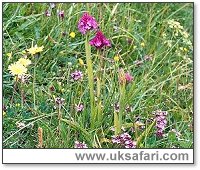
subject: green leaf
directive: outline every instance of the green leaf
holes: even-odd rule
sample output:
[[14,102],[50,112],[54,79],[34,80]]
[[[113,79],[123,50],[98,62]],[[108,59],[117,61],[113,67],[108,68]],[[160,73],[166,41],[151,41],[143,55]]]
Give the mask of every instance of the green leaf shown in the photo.
[[120,126],[119,122],[118,115],[115,111],[114,113],[114,125],[115,131],[115,135],[119,134],[121,129]]
[[90,140],[91,139],[90,135],[84,128],[80,127],[81,126],[77,123],[72,121],[70,121],[66,119],[62,119],[60,120],[66,123],[76,130],[80,130],[83,134],[84,136],[85,134],[86,139]]
[[169,132],[168,135],[168,139],[172,142],[176,141],[176,134],[173,132]]
[[151,125],[143,132],[137,140],[137,146],[140,146],[140,144],[143,138],[148,136],[150,133],[150,132],[154,126],[155,125],[155,121],[153,121]]
[[192,144],[192,142],[190,141],[180,141],[179,143],[181,148],[190,148]]

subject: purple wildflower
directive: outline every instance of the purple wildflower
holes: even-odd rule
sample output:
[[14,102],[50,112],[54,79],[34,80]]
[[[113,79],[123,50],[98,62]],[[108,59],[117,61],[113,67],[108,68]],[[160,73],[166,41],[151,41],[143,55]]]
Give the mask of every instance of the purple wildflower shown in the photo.
[[50,17],[51,16],[51,12],[48,10],[45,11],[45,16]]
[[58,97],[57,98],[56,96],[55,101],[56,106],[54,106],[55,110],[57,108],[62,109],[60,108],[64,105],[65,99]]
[[[120,106],[118,102],[114,104],[114,111],[117,113],[119,113],[120,109]],[[125,109],[126,112],[129,113],[127,112],[132,112],[132,107],[128,105],[127,105]]]
[[67,33],[66,32],[62,32],[62,36],[66,36]]
[[112,136],[112,141],[111,139],[112,143],[121,144],[121,138],[118,134],[117,136]]
[[119,145],[125,148],[136,148],[136,142],[132,140],[130,135],[127,133],[123,133],[123,134],[115,136],[112,136],[112,143],[121,144]]
[[55,87],[53,85],[49,87],[49,89],[51,92],[55,91]]
[[80,104],[76,105],[76,111],[78,112],[82,112],[84,109],[84,105],[83,104]]
[[144,58],[145,61],[152,61],[152,55],[145,55]]
[[78,149],[83,148],[89,148],[86,146],[88,145],[84,143],[86,142],[82,142],[76,141],[75,142],[74,148],[80,148]]
[[132,75],[128,72],[126,72],[125,74],[124,69],[120,68],[119,71],[119,83],[122,84],[131,83],[134,79]]
[[114,106],[114,111],[117,113],[119,113],[120,109],[119,103],[115,103]]
[[107,39],[101,31],[97,31],[96,35],[90,42],[89,41],[90,45],[95,46],[97,49],[104,48],[102,47],[106,46],[110,47],[111,45],[110,41]]
[[131,136],[127,133],[124,133],[120,135],[121,139],[125,142],[124,143],[129,140],[131,140]]
[[5,113],[7,110],[7,108],[4,104],[2,108]]
[[114,129],[116,128],[112,127],[109,129],[114,132],[116,130]]
[[74,80],[78,80],[82,78],[83,76],[82,72],[80,71],[76,71],[72,73],[71,76],[73,79]]
[[136,148],[136,142],[131,140],[129,140],[125,142],[125,148]]
[[130,112],[132,112],[133,108],[131,106],[127,105],[125,109],[127,113]]
[[159,111],[155,112],[155,114],[156,118],[155,116],[156,124],[157,131],[156,134],[158,137],[163,137],[165,128],[167,124],[167,122],[166,118],[167,112],[165,111]]
[[62,10],[63,11],[58,11],[58,15],[63,21],[64,17],[64,11]]
[[83,34],[86,34],[87,31],[92,30],[96,30],[98,27],[98,25],[94,17],[93,17],[86,12],[85,12],[81,18],[78,23],[78,27],[79,31]]
[[126,72],[128,73],[125,73],[125,78],[127,83],[129,83],[133,81],[133,77],[129,74],[131,73]]
[[133,41],[131,38],[128,38],[127,41],[130,45]]
[[55,103],[60,106],[62,106],[64,103],[65,99],[58,97],[55,98]]

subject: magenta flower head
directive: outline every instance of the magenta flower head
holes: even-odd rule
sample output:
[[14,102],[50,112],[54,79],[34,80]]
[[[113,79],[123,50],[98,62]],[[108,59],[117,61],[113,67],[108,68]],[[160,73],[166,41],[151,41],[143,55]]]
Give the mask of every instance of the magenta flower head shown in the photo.
[[125,148],[136,148],[136,142],[132,140],[130,135],[128,133],[124,133],[116,136],[112,136],[112,140],[111,140],[113,144],[117,144],[122,147]]
[[114,106],[114,111],[117,113],[119,113],[120,109],[120,107],[119,103],[115,103]]
[[48,10],[45,11],[45,16],[50,17],[51,16],[51,12]]
[[85,12],[81,18],[78,23],[78,28],[79,30],[82,34],[86,34],[87,31],[92,30],[96,30],[98,27],[97,20],[96,22],[95,18],[90,15],[86,12]]
[[64,17],[64,11],[63,10],[61,11],[57,11],[58,13],[58,15],[63,21]]
[[89,41],[90,45],[95,46],[97,49],[104,48],[102,47],[106,46],[110,47],[111,45],[110,41],[107,39],[101,31],[97,31],[96,35],[90,42]]
[[78,112],[82,112],[84,109],[84,105],[83,104],[80,104],[76,105],[76,111]]
[[89,148],[86,146],[88,145],[84,143],[86,142],[82,142],[76,141],[75,142],[74,148],[79,148],[80,149],[85,148]]
[[125,78],[127,83],[129,83],[133,81],[133,77],[129,74],[131,73],[126,72],[128,73],[125,73]]
[[76,71],[72,73],[71,76],[73,79],[73,80],[78,81],[76,80],[82,79],[83,75],[81,71]]
[[167,122],[166,117],[168,113],[165,111],[157,111],[153,113],[155,114],[156,126],[157,130],[156,135],[159,137],[163,137],[164,135],[164,131],[167,124]]

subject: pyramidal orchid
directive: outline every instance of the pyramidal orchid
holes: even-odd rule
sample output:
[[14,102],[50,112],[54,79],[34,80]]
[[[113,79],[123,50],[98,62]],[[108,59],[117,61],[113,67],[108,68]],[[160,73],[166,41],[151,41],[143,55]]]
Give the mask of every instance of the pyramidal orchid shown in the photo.
[[96,22],[95,18],[90,15],[89,15],[86,11],[80,19],[78,23],[78,27],[79,31],[83,34],[85,34],[90,30],[96,30],[98,27],[97,20]]
[[88,43],[92,46],[94,46],[98,49],[103,48],[105,46],[110,47],[111,45],[110,41],[107,39],[101,31],[97,31],[96,36]]

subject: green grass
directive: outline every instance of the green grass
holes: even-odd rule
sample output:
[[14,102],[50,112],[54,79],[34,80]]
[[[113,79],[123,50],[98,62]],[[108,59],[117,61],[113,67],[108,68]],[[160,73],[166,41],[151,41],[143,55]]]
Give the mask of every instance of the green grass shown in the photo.
[[[43,148],[73,148],[76,140],[86,142],[89,148],[113,148],[118,147],[110,142],[111,136],[115,134],[109,129],[119,123],[114,114],[113,104],[119,102],[121,106],[120,113],[120,122],[130,134],[133,140],[138,141],[137,148],[193,148],[193,91],[192,87],[193,81],[193,3],[95,3],[91,4],[77,3],[58,3],[52,11],[51,17],[45,17],[44,12],[50,8],[48,3],[3,3],[3,104],[6,108],[3,118],[3,148],[38,148],[38,127],[43,128]],[[95,48],[91,46],[91,58],[94,77],[100,77],[100,81],[94,81],[94,92],[95,108],[91,108],[90,99],[92,95],[90,89],[92,80],[89,83],[86,63],[85,36],[78,31],[77,24],[84,11],[88,11],[98,22],[102,31],[107,38],[111,40],[112,47],[104,49],[99,54]],[[22,57],[22,51],[31,47],[34,43],[45,48],[38,58],[30,57],[32,64],[27,68],[30,75],[29,82],[20,87],[18,83],[16,89],[14,77],[9,73],[8,66]],[[165,130],[166,137],[160,138],[155,136],[156,129],[151,120],[155,116],[151,113],[157,110],[168,111],[167,120],[167,126]],[[134,77],[134,82],[125,85],[125,91],[121,94],[122,87],[119,87],[118,76],[119,67],[123,69]],[[58,132],[58,110],[54,108],[55,104],[54,97],[61,97],[65,99],[65,103],[61,109],[60,132]],[[190,36],[184,38],[183,32],[176,35],[176,29],[169,27],[168,20],[178,21],[183,27],[182,32],[186,31]],[[74,70],[81,70],[84,75],[82,80],[73,82],[70,75]],[[135,60],[144,60],[144,56],[152,54],[152,61],[146,61],[139,67],[135,65]],[[91,110],[97,109],[99,113],[91,127]],[[84,103],[84,111],[77,113],[74,108],[77,103]],[[146,128],[143,129],[134,125],[138,116]],[[64,21],[57,16],[57,9],[65,11]],[[25,96],[25,103],[21,106],[21,92],[22,88]],[[124,108],[128,105],[132,106],[132,111],[128,113],[124,112]],[[26,127],[18,128],[15,122],[24,122]],[[171,130],[175,129],[181,134],[178,138]],[[86,65],[80,66],[77,58],[82,59]],[[71,31],[76,33],[75,39],[68,36]],[[99,64],[99,55],[103,56],[103,66]],[[112,59],[117,55],[121,56],[118,63]],[[89,34],[89,40],[94,36],[94,32]],[[56,89],[52,92],[48,89],[52,86]],[[12,52],[11,59],[6,54]],[[61,35],[66,31],[66,36]],[[145,44],[144,48],[141,43]]]

